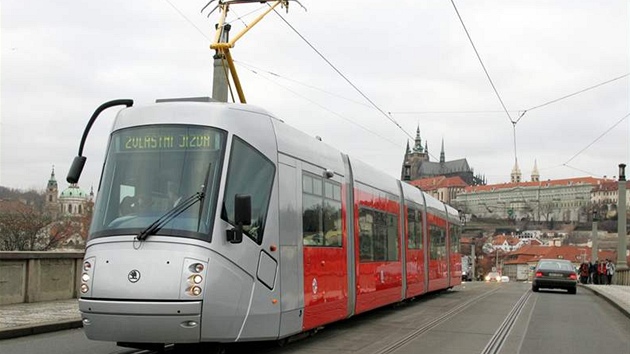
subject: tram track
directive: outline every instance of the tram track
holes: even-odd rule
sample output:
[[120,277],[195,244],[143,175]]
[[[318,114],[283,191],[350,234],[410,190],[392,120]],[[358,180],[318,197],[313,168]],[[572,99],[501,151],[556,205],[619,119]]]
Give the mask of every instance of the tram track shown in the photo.
[[[371,352],[375,354],[387,354],[396,353],[406,346],[426,333],[436,328],[447,321],[457,317],[460,313],[472,307],[481,301],[497,293],[502,289],[497,287],[469,299],[421,325],[394,342],[391,342],[386,346]],[[520,297],[503,320],[483,349],[479,354],[498,354],[501,350],[532,294],[531,291],[525,291]],[[248,351],[254,347],[258,353],[276,352],[279,348],[269,343],[250,343],[244,344]],[[171,345],[166,345],[163,351],[143,350],[135,350],[125,351],[124,354],[139,354],[162,353],[166,352],[174,353],[181,352]],[[240,346],[234,347],[228,345],[226,353],[239,352]]]
[[519,317],[525,305],[528,301],[532,294],[528,289],[521,297],[514,306],[510,312],[494,334],[486,346],[480,354],[495,354],[499,353],[505,341],[513,328],[516,321]]
[[394,353],[398,350],[428,331],[435,328],[444,322],[454,317],[464,310],[483,299],[497,292],[500,288],[496,288],[492,290],[479,295],[451,309],[440,316],[435,318],[393,343],[379,350],[374,354],[385,354]]

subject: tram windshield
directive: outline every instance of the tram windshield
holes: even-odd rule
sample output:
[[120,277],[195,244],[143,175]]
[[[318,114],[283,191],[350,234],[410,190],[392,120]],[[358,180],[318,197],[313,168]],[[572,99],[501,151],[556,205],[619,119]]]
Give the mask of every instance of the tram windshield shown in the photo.
[[138,234],[179,204],[200,192],[205,194],[204,198],[168,221],[156,234],[163,235],[198,238],[210,241],[210,232],[215,211],[222,163],[225,150],[226,132],[214,128],[195,126],[173,125],[158,125],[128,128],[114,132],[111,138],[93,216],[90,232],[90,238],[120,235]]

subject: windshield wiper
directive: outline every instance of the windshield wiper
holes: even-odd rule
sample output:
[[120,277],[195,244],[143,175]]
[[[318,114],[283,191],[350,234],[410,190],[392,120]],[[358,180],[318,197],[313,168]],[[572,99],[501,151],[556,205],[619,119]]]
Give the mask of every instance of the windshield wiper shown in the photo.
[[[204,196],[207,192],[210,179],[210,175],[212,164],[213,163],[208,163],[208,168],[206,172],[204,183],[205,184],[201,186],[201,192]],[[201,204],[199,208],[198,219],[197,231],[198,233],[200,228],[202,215],[204,208],[205,204]]]
[[136,238],[141,241],[145,239],[149,236],[155,234],[173,219],[192,206],[196,203],[203,200],[205,196],[205,192],[203,188],[200,192],[197,192],[191,196],[179,203],[174,207],[138,234]]
[[[196,193],[179,203],[138,234],[136,238],[141,241],[147,238],[147,237],[155,234],[173,219],[192,206],[196,203],[204,200],[208,187],[212,163],[209,163],[205,176],[204,184],[201,187],[200,191]],[[201,204],[199,208],[197,231],[199,230],[203,208],[204,204]]]

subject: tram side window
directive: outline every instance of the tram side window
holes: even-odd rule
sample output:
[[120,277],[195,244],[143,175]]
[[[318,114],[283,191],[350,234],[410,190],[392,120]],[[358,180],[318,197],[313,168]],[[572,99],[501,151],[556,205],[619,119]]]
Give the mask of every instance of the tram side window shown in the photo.
[[451,253],[459,253],[460,251],[460,240],[461,236],[460,231],[460,227],[456,225],[450,225],[450,249]]
[[430,258],[433,260],[444,259],[446,254],[445,229],[434,225],[429,225],[430,242]]
[[275,174],[275,165],[257,150],[239,138],[235,136],[232,143],[227,179],[226,188],[223,202],[222,219],[234,225],[234,201],[236,195],[250,195],[252,208],[251,213],[251,224],[243,228],[246,235],[259,244],[262,240],[267,212]]
[[397,229],[398,231],[397,219],[395,215],[366,208],[359,208],[359,252],[361,261],[394,261],[398,260],[398,238]]
[[423,236],[422,233],[422,216],[421,212],[412,208],[408,208],[407,215],[408,243],[408,249],[422,249]]
[[307,246],[319,246],[342,247],[341,203],[341,187],[339,183],[327,180],[315,175],[305,173],[302,178],[303,202],[303,244]]

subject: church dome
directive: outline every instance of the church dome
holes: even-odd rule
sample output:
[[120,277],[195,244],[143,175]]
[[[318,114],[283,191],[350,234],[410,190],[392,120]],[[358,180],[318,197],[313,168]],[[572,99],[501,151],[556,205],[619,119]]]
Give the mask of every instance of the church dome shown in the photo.
[[61,199],[70,198],[79,198],[86,199],[88,198],[88,194],[86,192],[79,188],[79,186],[75,184],[71,184],[69,187],[62,192],[59,198]]

